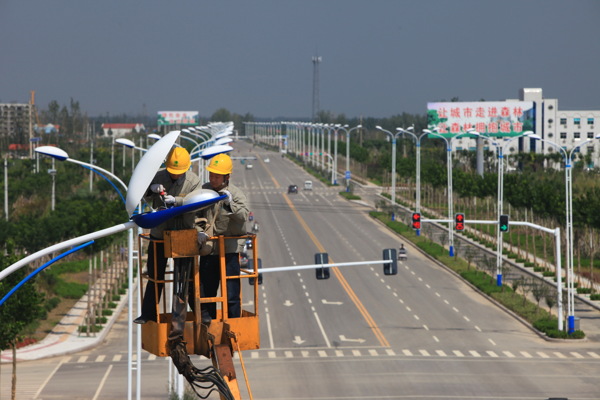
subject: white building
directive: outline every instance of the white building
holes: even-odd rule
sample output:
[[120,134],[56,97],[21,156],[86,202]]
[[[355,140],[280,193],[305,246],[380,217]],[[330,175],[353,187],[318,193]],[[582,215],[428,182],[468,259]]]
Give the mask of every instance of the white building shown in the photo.
[[[543,138],[559,145],[567,151],[571,150],[580,143],[600,135],[600,110],[560,110],[558,106],[558,99],[543,99],[542,88],[531,89],[525,88],[520,90],[520,100],[529,101],[534,101],[536,105],[536,122],[535,133]],[[579,148],[581,154],[586,155],[591,154],[593,167],[600,165],[600,140],[592,140]],[[539,153],[547,154],[559,151],[556,147],[544,142],[534,144],[534,150]]]
[[[591,167],[600,167],[600,139],[593,139],[600,134],[600,110],[560,110],[558,106],[558,99],[544,99],[541,88],[524,88],[519,91],[519,99],[506,99],[507,108],[511,107],[517,102],[533,102],[534,125],[533,129],[534,133],[546,141],[553,142],[555,145],[542,141],[523,138],[516,140],[514,146],[511,146],[510,152],[520,151],[550,154],[560,151],[557,146],[562,147],[568,153],[580,143],[591,140],[575,150],[583,155],[591,155]],[[452,140],[453,150],[476,149],[475,139],[466,138],[459,138]],[[493,146],[488,142],[483,145],[486,150],[493,150]],[[472,107],[474,103],[484,105],[488,102],[464,103],[468,107]],[[495,108],[499,108],[503,102],[494,102]],[[461,131],[465,131],[464,126],[460,126]],[[445,103],[449,105],[462,103]]]

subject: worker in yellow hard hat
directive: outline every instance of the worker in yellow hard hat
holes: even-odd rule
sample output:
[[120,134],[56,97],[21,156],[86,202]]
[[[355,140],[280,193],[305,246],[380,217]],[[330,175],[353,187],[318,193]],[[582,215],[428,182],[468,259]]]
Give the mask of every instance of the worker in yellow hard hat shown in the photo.
[[[174,147],[168,155],[165,164],[166,168],[158,171],[147,190],[144,197],[145,202],[155,209],[167,207],[181,206],[186,195],[200,187],[200,178],[190,170],[191,162],[190,155],[186,149],[181,147]],[[155,259],[156,261],[156,280],[164,280],[167,259],[164,255],[163,235],[165,230],[178,230],[195,228],[195,216],[193,211],[170,219],[158,226],[151,229],[150,234],[150,241],[148,249],[148,258],[147,271],[150,278],[155,278]],[[158,291],[155,290],[154,283],[149,283],[146,288],[142,306],[142,314],[133,322],[143,324],[150,320],[156,321],[156,303],[160,300],[163,284],[158,282]]]
[[[246,196],[241,189],[230,183],[233,168],[233,164],[229,155],[222,153],[210,158],[210,163],[206,168],[209,173],[209,182],[205,183],[201,188],[214,190],[223,195],[227,195],[225,199],[218,203],[201,211],[204,217],[209,221],[215,219],[213,235],[238,236],[247,234],[246,222],[249,212]],[[209,255],[200,257],[201,297],[216,297],[220,280],[220,261],[219,246],[213,246],[213,250]],[[225,239],[225,248],[226,270],[228,276],[235,276],[240,274],[240,253],[244,250],[245,238],[237,239]],[[228,318],[241,317],[240,290],[240,280],[227,279],[228,305]],[[208,325],[216,316],[216,303],[203,303],[202,308],[202,322]],[[199,232],[199,241],[201,245],[204,239]]]

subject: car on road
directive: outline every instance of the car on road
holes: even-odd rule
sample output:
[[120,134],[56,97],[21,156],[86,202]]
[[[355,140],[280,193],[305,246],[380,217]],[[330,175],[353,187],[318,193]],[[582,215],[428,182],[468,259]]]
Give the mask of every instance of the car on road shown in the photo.
[[312,190],[313,187],[312,182],[313,181],[308,180],[304,182],[304,190]]
[[288,194],[297,194],[298,192],[298,186],[296,185],[289,185],[288,188]]
[[246,165],[246,169],[253,169],[253,165],[249,163],[247,164]]

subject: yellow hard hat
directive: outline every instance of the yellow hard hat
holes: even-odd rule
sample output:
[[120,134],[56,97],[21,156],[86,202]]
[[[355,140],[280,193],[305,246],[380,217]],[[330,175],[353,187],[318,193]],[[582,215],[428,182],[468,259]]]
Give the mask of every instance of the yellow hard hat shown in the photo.
[[166,167],[168,172],[176,175],[185,173],[189,169],[191,165],[191,160],[190,156],[188,152],[185,148],[179,147],[175,147],[169,154],[167,158]]
[[222,153],[211,158],[209,165],[205,168],[210,172],[215,173],[221,175],[228,175],[232,173],[233,167],[232,161],[229,155]]

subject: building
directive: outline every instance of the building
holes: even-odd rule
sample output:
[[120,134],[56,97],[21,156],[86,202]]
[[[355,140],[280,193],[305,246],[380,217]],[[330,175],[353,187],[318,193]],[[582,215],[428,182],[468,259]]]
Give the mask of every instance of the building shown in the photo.
[[10,144],[28,146],[32,135],[32,116],[30,104],[4,103],[0,105],[0,147],[2,152],[7,151]]
[[134,133],[140,133],[145,132],[145,128],[143,124],[137,123],[103,123],[102,126],[103,136],[120,137],[128,135]]
[[[501,139],[520,135],[529,129],[544,140],[538,140],[523,138],[516,139],[510,151],[536,152],[542,154],[549,154],[560,152],[559,146],[568,153],[581,143],[590,140],[574,151],[584,156],[590,156],[588,167],[600,166],[600,139],[594,140],[595,137],[600,136],[600,110],[559,110],[558,99],[545,99],[541,88],[524,88],[519,90],[519,98],[500,101],[428,103],[428,129],[439,128],[438,132],[449,139],[453,150],[476,150],[476,139],[469,137],[455,137],[472,129],[495,138],[495,144],[505,143]],[[483,148],[493,150],[494,143],[486,141]]]
[[[536,119],[535,128],[535,133],[545,139],[559,145],[567,151],[571,151],[577,144],[600,135],[600,110],[560,110],[558,106],[558,99],[544,99],[541,88],[531,89],[525,88],[520,90],[520,100],[534,102]],[[591,155],[591,167],[600,166],[600,140],[592,140],[578,149],[582,155]],[[545,154],[554,153],[559,151],[556,147],[544,142],[533,143],[533,148],[527,150]]]

